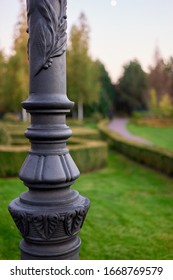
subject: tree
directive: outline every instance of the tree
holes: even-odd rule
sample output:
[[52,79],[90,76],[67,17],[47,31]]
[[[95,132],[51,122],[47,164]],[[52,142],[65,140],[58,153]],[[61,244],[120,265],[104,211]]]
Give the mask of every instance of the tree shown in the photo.
[[12,53],[7,62],[8,79],[6,79],[5,89],[6,93],[6,109],[12,112],[19,113],[21,110],[21,102],[27,97],[28,89],[28,66],[27,47],[27,43],[28,37],[26,32],[27,24],[26,16],[25,7],[23,0],[21,0],[21,9],[18,22],[15,27],[14,40],[13,44]]
[[4,86],[6,73],[6,69],[5,58],[4,54],[2,50],[0,50],[0,113],[3,114],[1,113],[5,112],[5,97]]
[[169,81],[167,92],[168,92],[172,103],[173,103],[173,57],[169,57],[169,58],[166,64],[165,68]]
[[157,101],[157,107],[159,107],[159,105],[160,101],[165,93],[166,91],[170,96],[170,86],[171,88],[169,73],[171,72],[169,72],[171,65],[166,65],[163,59],[160,54],[158,47],[157,47],[154,54],[154,61],[153,66],[149,66],[149,71],[150,69],[148,77],[149,79],[149,87],[150,89],[154,89],[156,91]]
[[173,105],[171,103],[170,97],[169,95],[165,93],[162,97],[160,101],[159,106],[161,113],[163,116],[168,117],[173,116]]
[[150,106],[149,106],[152,113],[157,114],[158,112],[157,96],[157,95],[156,91],[153,87],[152,90],[151,88],[149,92],[150,98]]
[[68,84],[67,82],[68,95],[71,99],[77,103],[78,109],[78,119],[81,120],[83,119],[83,108],[84,104],[90,104],[98,100],[99,96],[99,90],[100,86],[98,80],[98,72],[97,68],[95,64],[89,55],[89,27],[85,15],[82,13],[79,18],[79,25],[73,25],[71,29],[69,43],[67,51],[67,78]]
[[99,100],[93,104],[87,106],[88,114],[90,113],[90,115],[94,113],[96,115],[105,117],[111,115],[113,115],[113,108],[115,96],[115,89],[110,77],[104,65],[101,61],[97,60],[95,62],[95,66],[97,67],[99,83],[100,83],[99,98]]
[[145,110],[147,107],[147,75],[143,70],[140,64],[137,60],[133,60],[124,66],[124,71],[122,77],[121,77],[116,85],[117,96],[116,99],[116,111],[122,113],[132,114],[133,111],[140,110]]

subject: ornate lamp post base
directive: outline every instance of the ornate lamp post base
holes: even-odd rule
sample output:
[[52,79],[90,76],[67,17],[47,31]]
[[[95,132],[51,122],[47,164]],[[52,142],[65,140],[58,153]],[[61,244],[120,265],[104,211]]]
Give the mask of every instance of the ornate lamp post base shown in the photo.
[[73,102],[69,101],[66,95],[66,62],[65,58],[66,42],[66,10],[67,0],[27,0],[29,42],[28,46],[30,73],[30,94],[28,99],[23,102],[23,106],[31,115],[31,125],[24,134],[31,141],[31,148],[27,157],[20,171],[19,176],[29,190],[21,195],[9,205],[9,210],[23,238],[20,244],[21,254],[21,259],[77,259],[80,245],[80,240],[77,235],[82,226],[89,207],[89,200],[81,195],[70,187],[79,176],[79,171],[70,155],[66,145],[67,140],[71,135],[71,131],[66,124],[66,115],[73,106]]
[[[68,190],[69,194],[63,193],[63,191],[58,199],[53,198],[55,191],[52,192],[52,197],[50,197],[50,193],[47,193],[48,198],[44,201],[40,199],[33,201],[32,196],[29,192],[22,194],[20,198],[13,201],[9,206],[9,210],[20,232],[24,239],[20,242],[21,255],[22,259],[78,259],[79,248],[81,243],[77,234],[80,230],[84,221],[87,212],[89,207],[89,201],[85,198],[81,196],[74,190]],[[42,197],[41,193],[40,197]]]

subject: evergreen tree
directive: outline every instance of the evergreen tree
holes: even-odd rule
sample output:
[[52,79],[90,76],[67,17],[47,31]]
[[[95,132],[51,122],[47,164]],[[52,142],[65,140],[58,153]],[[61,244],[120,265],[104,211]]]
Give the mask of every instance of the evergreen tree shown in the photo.
[[70,36],[69,45],[67,51],[67,77],[68,95],[71,99],[77,103],[78,111],[78,119],[81,120],[83,119],[83,108],[84,104],[90,104],[97,101],[99,97],[99,93],[100,85],[98,79],[98,70],[95,64],[92,60],[89,54],[89,27],[85,15],[82,13],[80,16],[78,25],[73,25],[71,29]]
[[159,106],[159,103],[165,93],[165,92],[169,92],[169,76],[167,71],[166,70],[166,66],[164,61],[163,58],[162,58],[159,50],[158,47],[157,47],[154,54],[154,61],[153,66],[150,66],[149,69],[149,76],[148,74],[149,80],[149,85],[150,89],[155,89],[157,98],[157,106]]
[[95,62],[95,67],[97,67],[98,74],[99,72],[98,78],[100,85],[99,96],[99,100],[93,104],[86,106],[85,107],[88,114],[88,116],[91,116],[93,114],[94,114],[99,117],[105,117],[109,116],[109,117],[113,116],[114,108],[115,92],[115,88],[107,71],[105,68],[104,64],[101,61],[97,60]]
[[131,115],[134,111],[139,110],[146,110],[147,106],[147,88],[148,90],[147,76],[145,72],[143,70],[140,64],[137,60],[130,61],[130,62],[124,66],[124,72],[122,76],[119,80],[116,86],[117,95],[116,104],[116,109],[118,112],[122,112]]
[[170,97],[172,103],[173,105],[173,58],[171,55],[168,60],[165,67],[166,69],[167,76],[169,80],[168,84],[167,91]]

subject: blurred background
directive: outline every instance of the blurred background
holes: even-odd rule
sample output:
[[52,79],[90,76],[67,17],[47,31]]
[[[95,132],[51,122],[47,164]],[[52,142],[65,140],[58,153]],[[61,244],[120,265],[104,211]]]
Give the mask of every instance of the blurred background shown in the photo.
[[[70,100],[74,101],[75,105],[66,122],[72,127],[73,135],[68,142],[71,154],[82,174],[75,184],[75,188],[91,200],[91,208],[81,234],[82,241],[81,254],[81,259],[173,259],[173,182],[172,178],[173,174],[173,39],[172,35],[173,17],[173,1],[154,0],[150,1],[142,0],[74,0],[68,1],[67,85],[67,94]],[[28,87],[27,24],[25,0],[0,0],[1,7],[0,12],[0,196],[1,200],[0,215],[1,219],[0,228],[0,259],[19,259],[18,243],[21,238],[7,210],[9,202],[27,189],[17,177],[20,169],[29,149],[29,141],[23,135],[26,128],[29,124],[29,115],[21,108],[21,102],[27,98],[29,93]]]
[[[172,1],[165,2],[158,0],[149,1],[140,0],[126,1],[128,0],[111,1],[107,0],[81,1],[73,0],[68,2],[68,34],[67,67],[68,95],[76,104],[72,114],[80,119],[93,116],[102,117],[115,115],[131,115],[136,112],[149,112],[156,115],[171,116],[173,110],[172,106],[173,90],[173,60],[172,56],[173,42],[171,37],[172,15],[173,5]],[[28,71],[26,45],[27,45],[25,1],[13,0],[8,0],[1,3],[0,20],[0,72],[0,108],[1,116],[8,112],[20,114],[21,110],[20,102],[28,96]]]

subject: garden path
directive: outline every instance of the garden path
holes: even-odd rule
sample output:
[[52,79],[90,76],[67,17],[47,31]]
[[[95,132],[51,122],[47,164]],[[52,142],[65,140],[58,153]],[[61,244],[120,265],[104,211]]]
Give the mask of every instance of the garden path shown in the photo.
[[151,144],[150,142],[140,137],[136,136],[132,134],[127,130],[126,126],[129,120],[128,118],[115,118],[108,124],[109,130],[110,128],[113,132],[114,131],[126,139],[132,141],[139,143],[146,144]]

